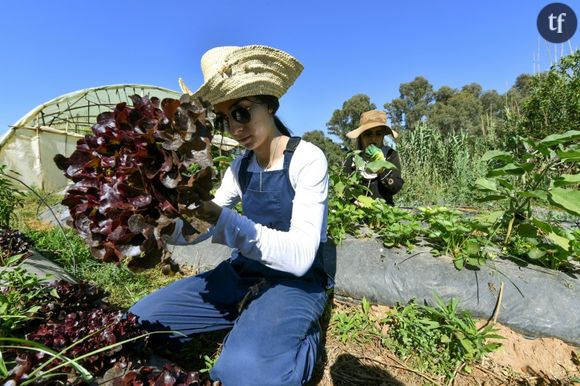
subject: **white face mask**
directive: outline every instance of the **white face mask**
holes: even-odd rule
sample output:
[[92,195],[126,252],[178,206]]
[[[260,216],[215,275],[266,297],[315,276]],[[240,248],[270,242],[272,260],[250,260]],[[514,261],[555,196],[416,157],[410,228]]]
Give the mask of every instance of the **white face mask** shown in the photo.
[[383,144],[385,146],[387,146],[393,149],[394,150],[396,150],[397,145],[393,137],[389,134],[384,137]]

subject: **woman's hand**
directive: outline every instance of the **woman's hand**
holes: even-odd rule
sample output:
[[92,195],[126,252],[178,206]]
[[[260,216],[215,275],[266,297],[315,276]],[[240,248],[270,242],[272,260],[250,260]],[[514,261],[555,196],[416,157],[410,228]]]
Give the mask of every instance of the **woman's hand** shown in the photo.
[[182,211],[182,215],[185,219],[189,220],[192,216],[196,218],[215,225],[218,220],[222,210],[222,207],[216,204],[212,201],[200,201],[200,204],[189,206],[186,211]]
[[370,144],[365,150],[365,154],[371,162],[376,161],[382,160],[382,161],[386,160],[382,150],[378,147],[373,144]]

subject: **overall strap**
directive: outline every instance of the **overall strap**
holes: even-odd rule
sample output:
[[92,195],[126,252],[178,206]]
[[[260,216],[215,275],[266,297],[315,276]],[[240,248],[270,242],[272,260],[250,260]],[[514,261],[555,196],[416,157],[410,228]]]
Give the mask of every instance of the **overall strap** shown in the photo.
[[[238,173],[238,179],[242,193],[246,191],[249,181],[249,175],[247,171],[250,160],[253,154],[253,150],[248,150],[243,156],[240,163],[240,167]],[[284,169],[288,169],[292,156],[300,141],[301,141],[301,137],[291,137],[288,142],[284,151]]]
[[249,182],[249,175],[247,172],[249,161],[253,153],[253,150],[247,150],[243,156],[240,163],[240,167],[238,173],[238,180],[240,185],[241,193],[245,193],[247,186]]
[[301,137],[295,136],[294,136],[290,138],[284,151],[284,164],[283,168],[287,170],[289,168],[290,162],[294,152],[296,149],[301,140]]

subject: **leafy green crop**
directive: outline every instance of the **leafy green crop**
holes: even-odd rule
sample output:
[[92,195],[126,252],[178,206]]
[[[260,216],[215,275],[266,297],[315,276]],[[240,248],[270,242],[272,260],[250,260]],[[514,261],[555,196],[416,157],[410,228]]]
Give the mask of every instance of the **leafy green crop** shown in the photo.
[[432,246],[435,255],[447,255],[452,257],[456,268],[461,269],[467,265],[472,266],[482,266],[490,259],[494,258],[497,254],[493,251],[492,244],[487,237],[488,235],[486,226],[476,219],[467,217],[456,210],[449,209],[445,207],[426,208],[420,207],[420,218],[428,224],[426,235]]
[[527,260],[551,268],[558,269],[568,266],[571,259],[578,258],[578,230],[566,229],[554,223],[544,221],[536,217],[532,208],[539,205],[566,211],[574,216],[580,216],[580,192],[578,188],[580,181],[576,162],[580,159],[580,148],[577,143],[580,138],[580,131],[569,131],[565,133],[550,135],[539,141],[522,139],[526,152],[504,151],[495,150],[485,153],[481,160],[489,165],[486,177],[475,180],[475,186],[482,194],[480,201],[493,201],[501,206],[498,219],[493,228],[492,234],[502,234],[504,247],[513,249],[516,255]]

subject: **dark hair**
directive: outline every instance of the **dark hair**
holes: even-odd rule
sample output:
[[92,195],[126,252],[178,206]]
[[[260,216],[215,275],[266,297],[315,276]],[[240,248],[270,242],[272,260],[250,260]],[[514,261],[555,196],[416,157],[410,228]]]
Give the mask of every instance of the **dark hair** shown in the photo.
[[283,135],[291,137],[291,132],[275,114],[279,107],[279,101],[277,97],[270,95],[256,95],[252,97],[261,103],[262,103],[267,105],[269,109],[271,109],[274,116],[274,121],[277,128]]

